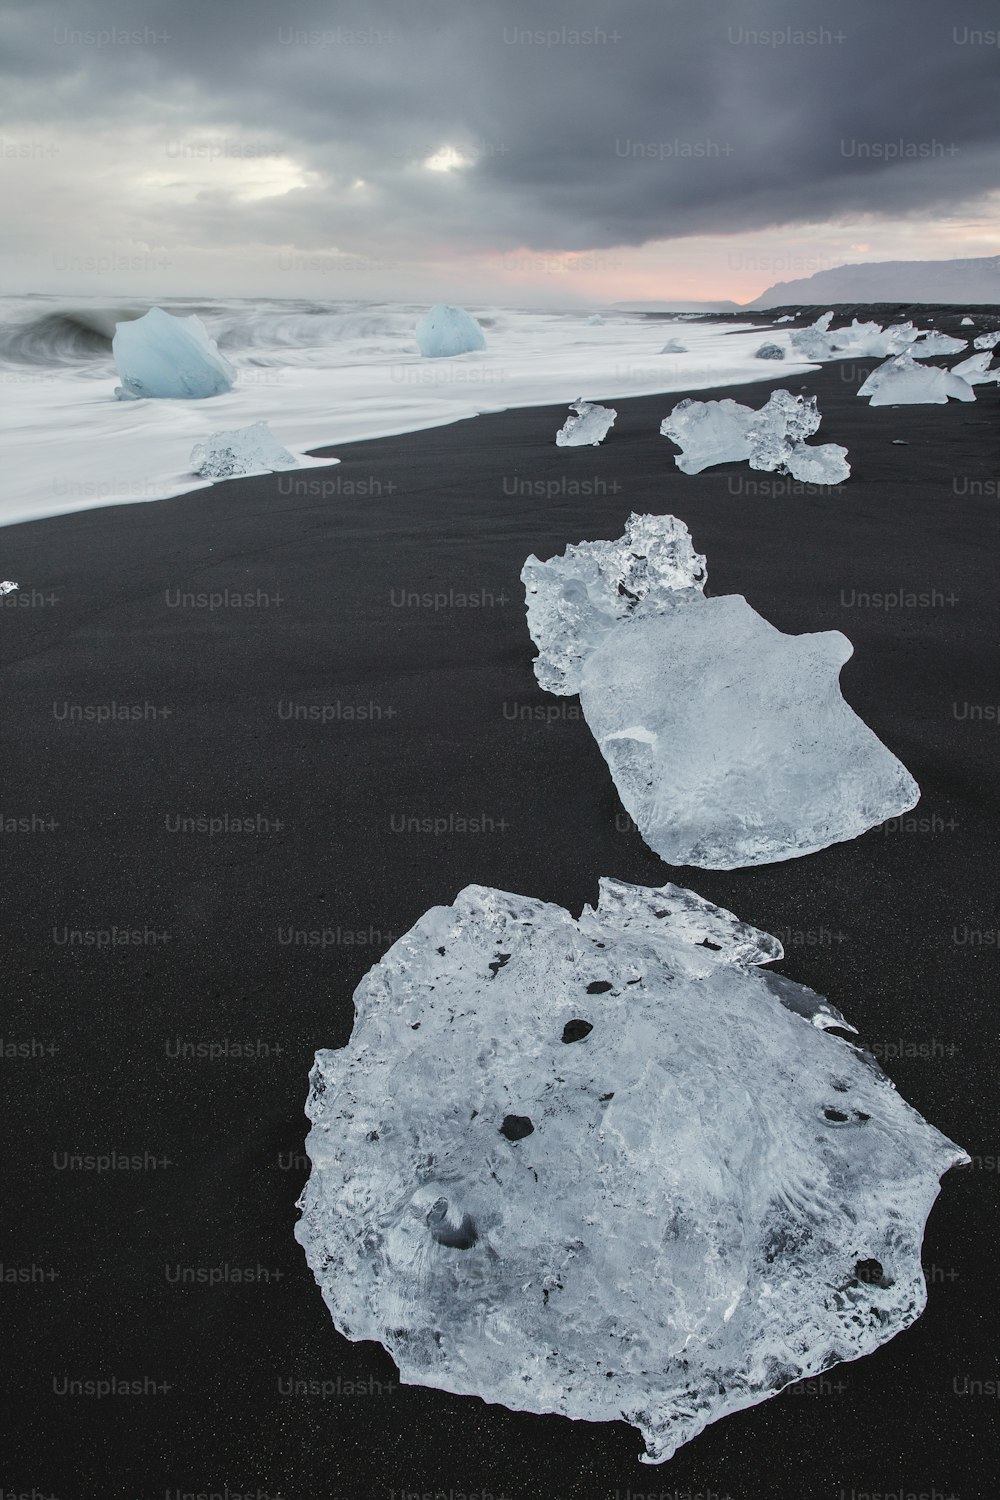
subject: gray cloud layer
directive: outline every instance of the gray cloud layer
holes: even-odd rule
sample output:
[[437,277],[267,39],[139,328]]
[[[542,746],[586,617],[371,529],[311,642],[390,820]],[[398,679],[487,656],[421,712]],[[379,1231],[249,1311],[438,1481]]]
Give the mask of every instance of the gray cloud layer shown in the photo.
[[[247,240],[317,249],[334,244],[363,255],[524,246],[541,251],[595,249],[709,232],[726,233],[875,213],[901,217],[960,211],[1000,184],[999,13],[993,0],[845,0],[840,5],[788,0],[628,0],[540,6],[528,0],[382,0],[361,4],[141,0],[126,7],[111,0],[26,0],[9,6],[0,20],[5,133],[65,125],[84,134],[140,124],[164,137],[162,167],[170,165],[169,145],[196,131],[223,131],[260,150],[285,148],[319,179],[283,197],[236,203],[223,188],[182,204],[164,193],[147,228],[207,244]],[[474,157],[461,173],[430,173],[418,163],[447,142]],[[94,150],[95,178],[108,166]]]

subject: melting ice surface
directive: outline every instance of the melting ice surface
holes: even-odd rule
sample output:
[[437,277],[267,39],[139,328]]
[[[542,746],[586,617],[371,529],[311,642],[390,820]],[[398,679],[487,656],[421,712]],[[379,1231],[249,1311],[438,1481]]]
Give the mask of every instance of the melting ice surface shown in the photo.
[[196,444],[191,453],[191,467],[193,473],[214,478],[222,478],[270,472],[297,467],[298,459],[280,444],[271,432],[266,422],[261,421],[244,428],[210,434],[203,442]]
[[486,349],[486,340],[478,321],[463,308],[437,303],[418,322],[415,331],[415,336],[421,355],[428,358],[447,357]]
[[164,398],[204,399],[229,391],[235,380],[235,369],[222,354],[197,315],[178,318],[155,306],[140,318],[118,323],[113,341],[113,353],[122,383],[114,393],[123,399],[149,397]]
[[871,1352],[917,1319],[927,1300],[920,1259],[923,1228],[945,1170],[970,1158],[905,1103],[870,1056],[827,1029],[853,1029],[822,996],[760,967],[782,957],[781,943],[679,886],[645,889],[604,878],[597,907],[575,919],[559,905],[471,885],[448,907],[432,907],[365,977],[355,992],[356,1024],[347,1048],[318,1051],[310,1077],[308,1153],[312,1163],[295,1232],[338,1330],[351,1340],[379,1340],[397,1362],[402,1380],[531,1412],[591,1421],[626,1420],[640,1430],[650,1464],[664,1461],[715,1419],[761,1402],[791,1383]]
[[571,414],[556,435],[556,444],[561,447],[568,446],[599,445],[613,424],[617,416],[616,409],[586,402],[582,398],[571,405]]
[[966,402],[975,401],[975,392],[966,380],[948,370],[920,364],[909,351],[904,351],[871,372],[858,391],[858,395],[870,397],[870,406],[913,404],[946,404],[949,397]]
[[828,485],[840,483],[851,475],[846,448],[835,444],[809,446],[804,440],[818,429],[821,419],[815,397],[792,396],[787,390],[777,389],[759,411],[730,400],[699,402],[689,398],[678,404],[660,426],[661,435],[668,437],[684,450],[675,459],[678,468],[691,475],[720,463],[747,460],[753,469],[788,474],[800,481]]
[[791,859],[855,837],[916,805],[920,789],[905,768],[843,700],[839,686],[839,670],[852,654],[852,644],[838,630],[788,637],[758,615],[741,595],[705,598],[705,559],[694,551],[687,529],[676,517],[632,514],[621,540],[579,543],[545,563],[531,555],[522,570],[530,635],[540,651],[534,669],[540,685],[563,696],[578,692],[585,717],[607,761],[623,804],[649,846],[670,864],[726,869]]

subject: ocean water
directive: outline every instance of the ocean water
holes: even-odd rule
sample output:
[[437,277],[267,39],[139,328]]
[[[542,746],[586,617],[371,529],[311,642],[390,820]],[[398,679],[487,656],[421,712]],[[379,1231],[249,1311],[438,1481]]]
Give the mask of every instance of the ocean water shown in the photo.
[[[239,374],[233,391],[204,401],[161,400],[117,401],[111,342],[117,321],[141,315],[151,303],[39,296],[0,298],[0,450],[3,480],[0,490],[0,525],[106,505],[150,501],[210,485],[189,473],[190,449],[207,434],[266,419],[278,441],[309,463],[308,449],[427,428],[506,408],[692,390],[773,377],[777,368],[753,359],[763,330],[748,323],[669,322],[633,312],[606,313],[602,324],[590,324],[586,312],[542,312],[471,305],[487,336],[486,351],[431,361],[419,356],[412,332],[424,306],[404,303],[166,299],[157,304],[178,315],[197,313]],[[658,352],[670,337],[678,337],[689,351],[675,356]],[[792,377],[815,367],[786,359],[779,372]],[[541,444],[555,441],[551,421],[538,432]],[[767,335],[787,344],[784,329]]]

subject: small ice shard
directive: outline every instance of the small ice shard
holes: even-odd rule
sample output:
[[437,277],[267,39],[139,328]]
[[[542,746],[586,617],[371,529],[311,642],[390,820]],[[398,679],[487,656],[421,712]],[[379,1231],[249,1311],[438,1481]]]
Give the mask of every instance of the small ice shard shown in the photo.
[[784,349],[778,344],[771,342],[764,342],[755,352],[754,358],[769,360],[783,360],[785,357]]
[[415,337],[421,355],[428,358],[449,357],[486,348],[486,340],[479,323],[464,308],[443,304],[436,304],[418,320],[415,330]]
[[794,314],[788,314],[780,317],[775,320],[776,325],[794,321]]
[[564,425],[556,434],[556,444],[561,447],[568,446],[599,445],[613,425],[617,415],[616,409],[590,403],[581,398],[576,402],[571,404],[570,411],[575,414],[568,417]]
[[600,639],[642,601],[648,600],[652,608],[672,607],[680,592],[703,590],[706,577],[705,557],[695,552],[689,531],[683,522],[672,516],[630,515],[623,537],[615,541],[602,540],[568,545],[563,554],[542,562],[532,554],[520,574],[526,590],[528,630],[540,653],[533,666],[540,686],[555,694],[568,695],[579,692],[581,666]]
[[677,354],[689,352],[687,347],[682,344],[676,339],[670,339],[667,343],[663,345],[660,351],[661,354]]
[[6,595],[18,590],[20,585],[17,582],[9,580],[4,580],[0,582],[0,596]]
[[830,486],[840,484],[850,477],[851,467],[847,459],[847,449],[840,445],[834,444],[813,445],[798,443],[793,446],[785,456],[783,471],[799,482],[817,485]]
[[281,445],[272,434],[266,421],[258,421],[246,427],[212,434],[192,448],[190,462],[192,472],[205,477],[224,478],[264,471],[284,470],[298,466],[298,459]]
[[945,404],[949,397],[967,402],[975,401],[974,391],[966,381],[947,370],[920,364],[908,350],[890,358],[870,374],[859,389],[858,395],[870,397],[870,406],[913,404]]
[[627,1420],[641,1432],[648,1463],[661,1463],[713,1421],[761,1403],[790,1384],[871,1353],[917,1320],[928,1300],[920,1253],[924,1227],[946,1171],[971,1159],[905,1102],[871,1056],[842,1036],[854,1029],[822,995],[763,967],[783,957],[779,941],[676,884],[649,889],[602,878],[598,903],[575,918],[556,904],[473,884],[424,914],[356,987],[353,1036],[344,1048],[316,1052],[308,1098],[310,1171],[295,1232],[336,1328],[349,1340],[381,1342],[398,1366],[402,1383],[587,1422]]
[[961,321],[960,326],[974,326],[974,320],[968,316],[964,316]]
[[602,749],[623,804],[649,846],[670,864],[726,869],[793,859],[857,836],[916,805],[920,789],[905,768],[843,700],[838,674],[854,648],[839,631],[787,636],[756,613],[741,595],[704,598],[705,566],[678,518],[632,515],[624,538],[614,544],[583,543],[546,562],[530,556],[521,574],[526,590],[529,632],[540,652],[534,668],[540,685],[564,696],[578,691],[585,719]]
[[235,369],[223,355],[197,316],[176,317],[154,306],[140,318],[117,323],[112,345],[113,354],[122,385],[114,390],[119,399],[154,398],[205,399],[231,390],[236,377]]
[[969,346],[967,340],[952,337],[938,331],[933,331],[923,335],[910,346],[910,353],[916,359],[962,352]]
[[990,366],[994,355],[990,349],[974,355],[951,367],[950,373],[960,378],[970,385],[988,384],[1000,381],[1000,364],[991,370]]
[[975,350],[991,350],[995,348],[1000,341],[1000,330],[983,334],[976,337],[973,341]]
[[[803,441],[818,429],[821,419],[815,397],[792,396],[787,390],[777,389],[759,412],[731,400],[700,402],[689,398],[681,402],[661,424],[660,431],[684,450],[674,460],[683,473],[694,474],[720,463],[747,460],[754,469],[785,474],[811,482],[836,484],[850,475],[845,449],[834,443],[811,448]],[[812,478],[817,474],[830,475],[821,479]]]

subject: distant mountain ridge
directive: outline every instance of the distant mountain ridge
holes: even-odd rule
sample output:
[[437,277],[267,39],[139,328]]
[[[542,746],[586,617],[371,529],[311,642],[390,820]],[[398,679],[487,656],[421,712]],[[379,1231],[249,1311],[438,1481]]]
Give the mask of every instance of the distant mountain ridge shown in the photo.
[[895,261],[847,264],[819,271],[808,277],[774,284],[745,306],[749,309],[764,309],[801,303],[806,305],[848,303],[922,302],[976,305],[1000,304],[1000,255],[986,257],[932,261]]
[[740,304],[731,300],[711,301],[696,301],[681,299],[674,300],[649,300],[617,302],[611,305],[611,310],[654,313],[663,312],[724,312],[738,310]]

